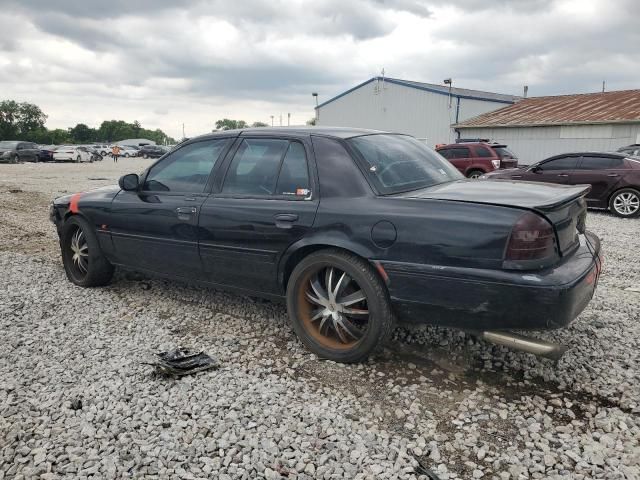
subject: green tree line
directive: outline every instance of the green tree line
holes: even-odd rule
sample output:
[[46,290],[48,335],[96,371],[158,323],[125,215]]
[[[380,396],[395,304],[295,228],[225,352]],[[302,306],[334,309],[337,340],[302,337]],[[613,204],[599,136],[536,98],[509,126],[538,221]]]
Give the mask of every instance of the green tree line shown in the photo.
[[24,102],[20,103],[13,100],[2,100],[0,104],[0,140],[23,140],[43,144],[86,143],[112,143],[131,138],[146,138],[154,141],[159,144],[176,143],[175,139],[167,135],[160,129],[151,130],[143,128],[137,120],[131,123],[120,120],[103,121],[98,129],[92,128],[82,123],[67,129],[54,129],[50,130],[45,127],[47,116],[37,105]]

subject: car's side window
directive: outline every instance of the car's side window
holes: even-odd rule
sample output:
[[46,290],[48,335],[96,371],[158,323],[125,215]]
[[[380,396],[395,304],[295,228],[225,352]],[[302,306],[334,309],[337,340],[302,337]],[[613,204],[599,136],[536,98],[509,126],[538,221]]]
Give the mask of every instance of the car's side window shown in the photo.
[[174,152],[152,168],[147,176],[143,187],[144,191],[202,193],[206,185],[212,170],[228,142],[228,139],[215,139],[188,144]]
[[468,148],[452,148],[451,151],[450,155],[448,158],[452,159],[465,158],[469,158],[470,156],[470,152]]
[[540,169],[544,171],[567,170],[571,170],[575,169],[577,162],[578,157],[562,157],[544,163],[540,165]]
[[451,157],[451,150],[449,149],[442,149],[437,151],[437,153],[438,153],[445,158],[447,158],[447,159]]
[[282,139],[244,139],[238,148],[227,172],[221,193],[248,195],[272,195],[275,190],[283,157],[289,145],[289,141]]
[[607,169],[611,168],[613,158],[609,157],[583,156],[578,169],[581,170],[596,170]]
[[277,184],[275,192],[276,195],[290,195],[298,197],[306,197],[310,192],[308,166],[304,146],[298,142],[291,142],[288,148],[281,165]]
[[488,158],[493,157],[492,153],[486,147],[480,146],[476,146],[474,147],[477,158],[478,157]]

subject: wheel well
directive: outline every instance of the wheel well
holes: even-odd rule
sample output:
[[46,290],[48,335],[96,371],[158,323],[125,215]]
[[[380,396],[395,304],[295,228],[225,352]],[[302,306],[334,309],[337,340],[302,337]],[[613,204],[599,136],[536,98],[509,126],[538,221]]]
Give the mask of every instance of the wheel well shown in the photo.
[[286,261],[283,271],[282,281],[281,283],[284,291],[286,291],[289,278],[298,263],[311,254],[321,250],[331,249],[334,250],[341,250],[345,252],[362,258],[366,261],[368,260],[350,250],[332,245],[322,244],[316,244],[303,247],[295,251]]
[[632,187],[627,186],[623,186],[613,191],[609,196],[607,200],[607,208],[608,208],[614,195],[620,191],[620,190],[624,190],[626,189],[635,191],[639,196],[640,194],[640,189]]

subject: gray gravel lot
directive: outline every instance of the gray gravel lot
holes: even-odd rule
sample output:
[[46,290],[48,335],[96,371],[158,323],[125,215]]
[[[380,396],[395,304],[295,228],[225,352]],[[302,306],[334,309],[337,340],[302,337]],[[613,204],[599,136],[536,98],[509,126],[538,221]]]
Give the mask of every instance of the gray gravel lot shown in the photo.
[[[571,346],[559,364],[487,344],[463,333],[433,328],[399,328],[389,349],[364,365],[347,366],[319,360],[305,350],[288,327],[284,305],[119,271],[111,287],[82,290],[67,281],[60,260],[54,227],[47,220],[47,204],[53,196],[114,183],[120,174],[140,171],[152,161],[124,159],[117,163],[0,165],[0,445],[0,478],[103,478],[156,476],[160,478],[428,478],[418,464],[432,469],[441,478],[497,478],[640,479],[640,294],[625,288],[640,287],[640,220],[622,220],[601,212],[589,212],[587,226],[604,241],[605,267],[596,297],[570,328],[538,335]],[[178,346],[201,348],[221,361],[221,368],[176,380],[155,376],[146,364],[153,352]]]

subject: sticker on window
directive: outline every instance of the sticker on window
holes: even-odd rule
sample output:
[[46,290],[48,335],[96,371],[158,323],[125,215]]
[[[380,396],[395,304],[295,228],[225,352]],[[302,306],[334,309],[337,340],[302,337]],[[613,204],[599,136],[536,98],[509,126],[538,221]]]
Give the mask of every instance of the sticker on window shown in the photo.
[[296,190],[296,196],[307,196],[310,194],[310,190],[305,188],[299,188],[297,189]]

